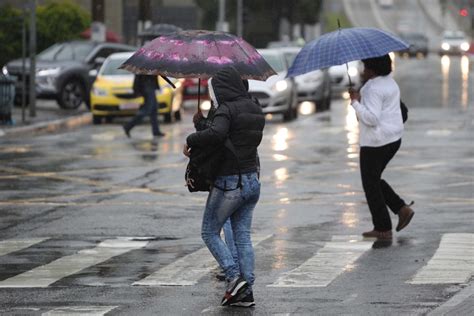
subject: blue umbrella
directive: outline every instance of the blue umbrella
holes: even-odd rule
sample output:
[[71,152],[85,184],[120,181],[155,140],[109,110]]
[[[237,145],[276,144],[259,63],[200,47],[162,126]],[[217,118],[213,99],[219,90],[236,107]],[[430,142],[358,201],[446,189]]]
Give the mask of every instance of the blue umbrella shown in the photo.
[[353,27],[351,28],[340,29],[323,35],[317,39],[310,42],[305,45],[296,57],[286,76],[292,77],[316,70],[346,63],[350,61],[382,56],[390,52],[406,49],[410,46],[397,37],[392,34],[382,30],[374,28]]

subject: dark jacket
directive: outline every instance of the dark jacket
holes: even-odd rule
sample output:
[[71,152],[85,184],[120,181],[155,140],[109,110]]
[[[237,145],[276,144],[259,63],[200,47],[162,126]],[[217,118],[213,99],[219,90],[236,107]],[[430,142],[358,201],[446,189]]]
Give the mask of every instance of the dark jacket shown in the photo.
[[219,105],[214,115],[211,126],[207,129],[193,133],[187,137],[187,143],[191,150],[193,146],[201,147],[212,146],[220,146],[224,148],[224,159],[216,175],[229,175],[238,174],[239,170],[239,166],[236,158],[231,151],[224,147],[224,142],[228,136],[236,150],[240,164],[240,170],[242,173],[257,172],[257,148],[262,139],[265,122],[265,118],[262,112],[261,107],[251,100],[243,84],[237,71],[231,67],[226,67],[218,72],[212,79],[212,83],[217,101]]
[[143,75],[137,74],[134,79],[133,86],[133,90],[135,95],[144,96],[145,94],[146,89],[148,89],[159,90],[160,88],[157,76],[153,75]]

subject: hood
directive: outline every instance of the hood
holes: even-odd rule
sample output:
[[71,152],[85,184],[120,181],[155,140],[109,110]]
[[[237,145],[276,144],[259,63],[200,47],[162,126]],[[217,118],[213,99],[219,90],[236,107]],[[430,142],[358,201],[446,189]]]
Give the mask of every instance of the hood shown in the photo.
[[232,67],[226,67],[219,71],[213,76],[211,81],[213,90],[217,101],[219,105],[227,101],[231,101],[242,98],[248,98],[248,95],[241,78],[238,72]]
[[273,86],[279,81],[281,80],[285,80],[287,72],[286,71],[284,72],[280,72],[270,77],[265,81],[255,80],[249,80],[249,91],[251,92],[257,90],[265,89],[269,89]]

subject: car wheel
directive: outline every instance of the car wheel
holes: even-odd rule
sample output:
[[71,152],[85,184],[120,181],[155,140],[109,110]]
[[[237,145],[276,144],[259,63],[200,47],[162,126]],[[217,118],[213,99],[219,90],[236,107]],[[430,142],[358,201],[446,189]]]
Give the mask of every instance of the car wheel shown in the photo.
[[176,121],[181,121],[182,117],[181,119],[181,111],[179,110],[174,113],[174,117]]
[[105,122],[108,123],[113,123],[113,121],[114,117],[112,116],[109,116],[105,117]]
[[93,115],[93,124],[96,125],[100,125],[102,122],[102,117],[100,116]]
[[70,110],[79,108],[82,103],[86,100],[86,93],[84,85],[81,80],[73,78],[65,82],[60,90],[59,95],[57,102],[61,108]]
[[164,121],[167,123],[171,123],[172,121],[172,116],[171,112],[169,113],[164,114]]

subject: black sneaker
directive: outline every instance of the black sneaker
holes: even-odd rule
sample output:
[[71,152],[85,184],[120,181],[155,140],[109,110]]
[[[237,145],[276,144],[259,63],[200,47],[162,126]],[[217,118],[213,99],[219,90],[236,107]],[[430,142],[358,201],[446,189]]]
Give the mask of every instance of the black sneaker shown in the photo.
[[253,298],[253,293],[254,292],[250,291],[247,293],[243,293],[236,298],[234,302],[230,304],[231,306],[246,307],[251,307],[255,306],[254,297]]
[[228,286],[225,294],[221,302],[222,307],[223,306],[227,306],[233,303],[238,295],[246,290],[248,286],[246,280],[239,276],[240,277],[236,278],[228,283]]

